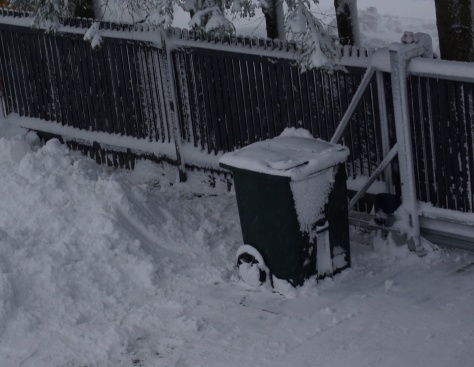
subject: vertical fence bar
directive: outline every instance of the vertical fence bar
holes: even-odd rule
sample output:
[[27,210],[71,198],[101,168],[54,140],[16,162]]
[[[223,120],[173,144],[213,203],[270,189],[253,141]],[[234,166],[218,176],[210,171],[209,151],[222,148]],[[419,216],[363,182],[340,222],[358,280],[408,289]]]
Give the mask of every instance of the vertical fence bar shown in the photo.
[[227,75],[228,91],[230,99],[230,120],[232,125],[233,133],[234,143],[231,150],[242,147],[243,143],[241,137],[240,125],[239,120],[240,119],[239,115],[241,112],[240,105],[238,102],[238,94],[236,91],[236,84],[238,84],[238,81],[236,81],[236,77],[233,72],[233,61],[230,57],[226,57],[222,60],[225,62],[226,73]]
[[434,146],[433,141],[432,114],[431,107],[431,92],[429,88],[429,80],[425,78],[420,77],[419,89],[420,101],[421,107],[423,111],[423,120],[421,123],[421,135],[422,133],[421,141],[424,160],[424,165],[426,186],[425,186],[427,201],[432,203],[435,202],[436,195],[435,188],[435,156],[433,153]]
[[176,81],[178,91],[179,103],[179,110],[181,111],[180,118],[182,137],[183,140],[189,142],[194,141],[194,137],[191,113],[191,105],[192,99],[189,94],[190,92],[188,87],[190,76],[187,72],[187,65],[186,54],[180,51],[174,53],[175,67],[175,73],[178,77]]
[[220,71],[220,66],[218,62],[218,57],[212,56],[209,61],[211,66],[212,74],[211,81],[213,88],[210,89],[216,97],[214,106],[212,106],[212,111],[214,123],[215,148],[214,153],[227,150],[227,138],[225,118],[224,103],[224,97],[222,89],[222,81]]
[[226,136],[223,136],[224,148],[226,152],[232,150],[235,146],[235,142],[233,126],[233,118],[231,110],[231,101],[234,97],[229,94],[228,73],[226,67],[225,61],[225,57],[223,55],[219,55],[216,59],[217,59],[218,67],[220,73],[221,87],[221,92],[223,97],[222,124],[222,130]]
[[272,63],[273,69],[271,66],[270,68],[273,72],[269,75],[272,75],[271,84],[271,90],[272,100],[277,102],[277,104],[280,108],[279,109],[279,115],[276,120],[275,131],[275,135],[279,135],[285,126],[288,126],[288,101],[286,96],[286,92],[285,85],[283,77],[283,64],[281,59],[274,66]]
[[133,100],[133,107],[134,115],[136,123],[135,128],[135,137],[141,138],[145,138],[147,134],[145,122],[145,118],[143,113],[143,109],[141,105],[141,100],[140,91],[141,87],[139,83],[139,76],[138,72],[140,68],[137,46],[134,44],[128,46],[128,64],[130,75],[131,85]]
[[457,96],[457,107],[459,123],[459,145],[460,149],[459,162],[461,177],[461,187],[458,189],[462,197],[463,212],[466,212],[471,210],[468,197],[469,193],[469,153],[467,141],[467,122],[466,115],[465,94],[464,83],[456,82]]
[[277,97],[277,88],[273,89],[272,87],[273,79],[272,81],[274,67],[271,62],[266,62],[262,64],[262,74],[263,88],[262,92],[264,99],[266,107],[267,116],[268,138],[273,138],[277,135],[274,131],[279,129],[275,127],[280,124],[280,116],[279,105]]
[[[170,125],[169,113],[166,107],[167,103],[167,96],[165,92],[165,87],[167,82],[166,75],[167,71],[166,68],[166,64],[161,62],[166,56],[166,51],[154,49],[151,52],[151,62],[153,73],[154,84],[156,87],[154,88],[156,101],[157,105],[156,104],[157,111],[161,117],[161,121],[160,126],[157,126],[157,131],[161,131],[161,142],[171,142]],[[159,57],[161,53],[163,57]]]

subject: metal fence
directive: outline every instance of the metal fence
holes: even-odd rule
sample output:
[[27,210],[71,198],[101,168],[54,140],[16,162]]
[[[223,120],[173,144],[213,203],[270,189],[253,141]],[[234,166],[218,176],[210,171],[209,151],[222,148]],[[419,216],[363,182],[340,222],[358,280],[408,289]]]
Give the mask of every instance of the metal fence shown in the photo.
[[[55,35],[29,28],[22,14],[0,11],[0,75],[6,114],[15,113],[89,131],[96,131],[142,139],[158,144],[172,143],[174,139],[171,111],[177,111],[180,140],[209,155],[233,150],[259,140],[268,139],[278,135],[284,128],[293,126],[306,128],[316,137],[329,140],[347,108],[366,70],[360,66],[368,61],[368,51],[352,49],[353,54],[344,56],[360,61],[358,67],[351,67],[331,73],[315,70],[302,72],[294,60],[294,51],[291,45],[267,40],[238,37],[219,40],[209,40],[197,34],[173,29],[166,34],[153,28],[101,23],[101,30],[105,31],[102,46],[94,50],[83,39],[84,30],[91,24],[90,20],[68,20]],[[438,207],[473,213],[474,132],[473,83],[414,76],[409,76],[410,112],[418,198]],[[350,149],[351,156],[346,169],[351,177],[369,176],[382,159],[382,149],[377,85],[375,78],[370,84],[345,133],[343,141]],[[394,118],[390,74],[385,72],[383,83],[391,141],[395,141]],[[98,161],[119,164],[119,160],[108,160],[102,155]],[[169,97],[172,82],[176,93],[176,101]],[[96,145],[91,155],[99,154],[100,148]],[[393,164],[393,169],[396,177],[398,168]],[[168,68],[168,63],[173,65],[171,74]]]
[[[180,115],[180,124],[183,139],[212,154],[230,151],[258,141],[278,136],[286,127],[300,127],[309,130],[315,137],[330,140],[362,78],[365,69],[352,67],[350,72],[339,70],[332,73],[321,70],[302,71],[291,57],[293,53],[287,44],[275,44],[262,39],[239,37],[223,40],[222,44],[229,46],[225,49],[211,52],[198,39],[199,47],[193,47],[193,43],[179,42],[197,38],[193,33],[172,31],[173,36],[179,40],[172,53],[174,62]],[[370,175],[381,159],[380,135],[376,83],[374,79],[371,84],[355,114],[343,140],[352,149],[348,171],[351,176]],[[261,56],[260,51],[278,51],[276,56]],[[367,52],[363,55],[353,55],[367,60]],[[281,56],[287,51],[286,57]]]
[[419,200],[431,203],[437,207],[451,209],[463,212],[474,212],[473,202],[474,184],[472,177],[474,170],[474,83],[411,75],[409,79],[408,90],[410,102],[409,109],[411,122],[417,191]]
[[36,117],[48,121],[53,121],[80,129],[119,134],[158,141],[170,141],[170,136],[161,84],[166,79],[162,77],[163,70],[159,59],[163,51],[146,42],[108,38],[101,48],[93,49],[83,39],[83,35],[71,33],[48,34],[43,31],[9,25],[0,25],[0,44],[2,48],[0,55],[0,69],[3,86],[6,114],[16,112],[23,116]]

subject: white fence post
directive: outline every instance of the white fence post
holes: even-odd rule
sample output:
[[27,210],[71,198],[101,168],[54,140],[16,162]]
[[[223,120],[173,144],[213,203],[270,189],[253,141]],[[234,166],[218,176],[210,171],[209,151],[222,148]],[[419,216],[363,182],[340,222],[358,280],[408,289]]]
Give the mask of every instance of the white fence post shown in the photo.
[[178,101],[175,84],[176,77],[174,71],[172,53],[172,48],[167,41],[169,37],[167,39],[164,30],[162,33],[163,42],[166,52],[166,68],[168,76],[168,102],[170,121],[171,119],[172,134],[175,144],[178,167],[179,181],[184,183],[187,179],[185,164],[182,153],[182,137],[178,114]]
[[410,59],[421,56],[425,54],[426,43],[423,42],[419,43],[403,44],[397,43],[391,44],[389,48],[391,69],[392,88],[398,152],[402,197],[402,219],[407,230],[408,244],[411,250],[418,251],[422,250],[420,242],[420,228],[415,178],[413,156],[412,139],[410,127],[409,105],[407,87],[407,64]]
[[[385,89],[383,77],[383,72],[379,71],[376,71],[377,90],[378,96],[378,101],[380,120],[381,136],[382,150],[383,156],[387,156],[390,151],[389,128],[388,123],[387,112],[385,96]],[[392,170],[389,164],[384,171],[384,179],[387,193],[394,193],[394,189],[392,175]]]

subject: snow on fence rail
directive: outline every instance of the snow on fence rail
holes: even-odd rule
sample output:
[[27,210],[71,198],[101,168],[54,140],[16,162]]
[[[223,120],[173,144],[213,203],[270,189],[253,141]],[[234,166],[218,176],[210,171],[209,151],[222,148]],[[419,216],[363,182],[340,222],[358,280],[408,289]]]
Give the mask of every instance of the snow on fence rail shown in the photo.
[[[60,33],[70,33],[84,36],[86,30],[90,28],[93,23],[99,23],[99,29],[102,37],[125,39],[136,41],[152,42],[157,47],[161,48],[161,28],[152,25],[144,24],[131,24],[102,21],[98,21],[88,18],[61,18],[60,23],[56,31]],[[15,11],[10,9],[0,8],[0,24],[18,26],[28,28],[32,28],[32,19],[27,12],[23,12]]]
[[[6,114],[17,113],[22,116],[54,122],[69,129],[63,135],[58,129],[57,134],[72,137],[71,128],[98,134],[102,149],[110,150],[109,141],[120,142],[115,137],[124,136],[156,143],[158,149],[143,149],[173,159],[168,152],[173,141],[170,107],[177,109],[185,163],[212,168],[215,155],[241,147],[256,141],[275,137],[287,126],[305,127],[316,137],[329,140],[347,108],[360,82],[374,50],[340,47],[341,63],[347,70],[338,70],[331,74],[316,70],[301,72],[294,60],[295,45],[277,41],[245,37],[210,39],[202,34],[174,28],[164,32],[152,27],[100,22],[104,42],[99,49],[92,49],[82,38],[92,19],[66,19],[56,35],[28,27],[30,21],[22,13],[0,10],[0,44],[4,51],[0,55],[0,70]],[[473,212],[474,174],[474,148],[473,81],[451,81],[441,75],[435,78],[412,75],[409,79],[410,112],[418,198],[437,207]],[[369,176],[382,159],[382,151],[377,82],[372,80],[345,133],[343,140],[352,152],[346,169],[351,177]],[[394,144],[394,118],[390,74],[384,71],[382,77],[391,139]],[[176,101],[169,99],[170,78],[167,68],[166,49],[170,50],[176,96]],[[98,148],[96,141],[91,153],[98,161],[119,164],[130,152],[119,152],[121,159],[109,161]],[[439,60],[426,60],[433,69]],[[102,133],[110,134],[114,139],[106,139]],[[127,147],[137,145],[127,140]]]

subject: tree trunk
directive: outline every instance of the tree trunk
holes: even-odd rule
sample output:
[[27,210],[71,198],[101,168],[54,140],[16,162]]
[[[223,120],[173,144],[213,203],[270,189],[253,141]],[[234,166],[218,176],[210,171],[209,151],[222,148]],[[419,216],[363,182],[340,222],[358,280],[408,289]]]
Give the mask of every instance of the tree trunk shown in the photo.
[[359,46],[360,42],[357,7],[357,0],[334,0],[334,5],[336,13],[337,26],[338,30],[340,44],[343,45]]
[[435,0],[436,12],[441,58],[448,60],[465,61],[470,62],[474,61],[474,34],[473,30],[474,26],[473,16],[474,12],[474,0]]
[[264,8],[262,9],[265,16],[266,26],[267,38],[285,40],[284,19],[283,0],[268,0],[268,8]]
[[74,3],[74,17],[91,18],[97,18],[95,17],[94,8],[94,0],[75,0]]

